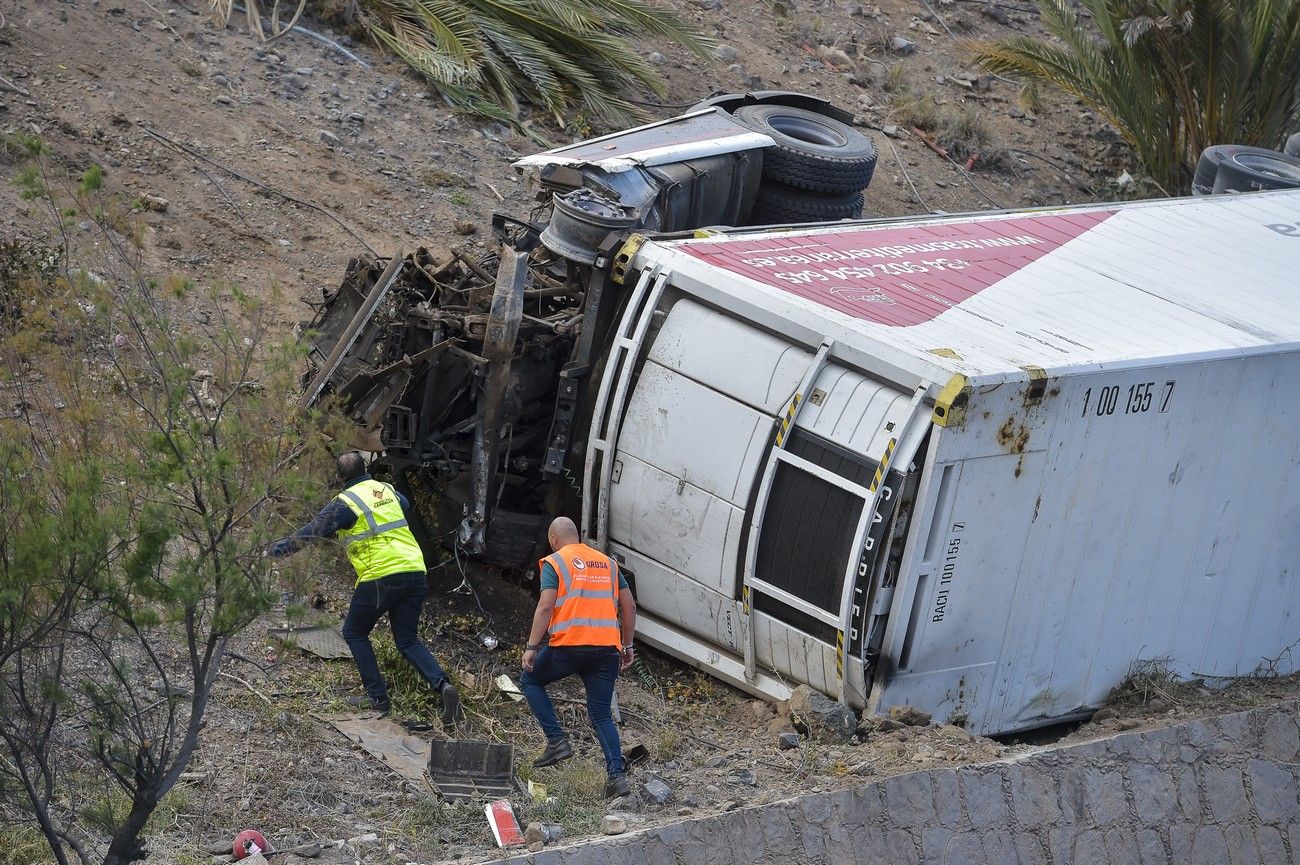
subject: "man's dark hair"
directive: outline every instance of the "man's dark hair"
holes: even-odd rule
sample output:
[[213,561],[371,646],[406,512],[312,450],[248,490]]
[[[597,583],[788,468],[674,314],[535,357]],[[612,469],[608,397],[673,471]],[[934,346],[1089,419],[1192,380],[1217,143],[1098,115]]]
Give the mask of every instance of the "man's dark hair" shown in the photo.
[[361,454],[355,451],[350,451],[338,456],[336,464],[337,477],[342,481],[350,481],[365,473],[365,462]]

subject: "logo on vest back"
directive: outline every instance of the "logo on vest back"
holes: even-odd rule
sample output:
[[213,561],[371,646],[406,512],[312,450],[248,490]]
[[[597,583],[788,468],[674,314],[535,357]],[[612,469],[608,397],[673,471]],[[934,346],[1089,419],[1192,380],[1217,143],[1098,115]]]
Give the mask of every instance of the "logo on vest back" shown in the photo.
[[579,570],[584,570],[587,564],[582,560],[575,557],[572,561],[573,566]]

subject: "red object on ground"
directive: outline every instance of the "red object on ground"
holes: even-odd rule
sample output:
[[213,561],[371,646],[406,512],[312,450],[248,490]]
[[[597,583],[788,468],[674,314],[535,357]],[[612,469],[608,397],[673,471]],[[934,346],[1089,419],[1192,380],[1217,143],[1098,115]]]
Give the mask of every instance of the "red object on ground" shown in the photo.
[[267,852],[270,848],[264,836],[256,830],[249,829],[241,832],[235,837],[233,844],[233,855],[237,860],[241,860],[251,855]]
[[518,846],[526,843],[525,839],[511,805],[508,799],[500,799],[485,805],[485,813],[495,839],[500,847]]

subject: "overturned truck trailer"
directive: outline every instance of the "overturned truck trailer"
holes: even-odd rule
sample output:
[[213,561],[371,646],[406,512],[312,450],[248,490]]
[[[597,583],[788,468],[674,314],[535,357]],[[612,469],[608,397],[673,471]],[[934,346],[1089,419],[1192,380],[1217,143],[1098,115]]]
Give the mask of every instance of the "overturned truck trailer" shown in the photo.
[[[578,516],[586,539],[621,559],[637,590],[639,638],[759,695],[781,699],[799,681],[868,711],[907,702],[980,733],[1014,732],[1091,712],[1139,659],[1166,658],[1177,674],[1240,675],[1261,666],[1294,671],[1300,558],[1300,439],[1289,385],[1300,371],[1300,303],[1293,292],[1300,191],[1021,212],[673,233],[645,221],[667,185],[629,205],[592,163],[563,163],[562,151],[533,158],[543,174],[574,171],[583,212],[630,223],[586,235],[564,228],[499,222],[501,261],[412,258],[360,266],[320,317],[319,368],[305,398],[330,390],[349,400],[369,446],[409,479],[442,478],[460,544],[502,564],[526,568],[552,514]],[[776,145],[730,151],[756,161]],[[759,190],[784,176],[756,172]],[[729,108],[699,114],[721,123]]]

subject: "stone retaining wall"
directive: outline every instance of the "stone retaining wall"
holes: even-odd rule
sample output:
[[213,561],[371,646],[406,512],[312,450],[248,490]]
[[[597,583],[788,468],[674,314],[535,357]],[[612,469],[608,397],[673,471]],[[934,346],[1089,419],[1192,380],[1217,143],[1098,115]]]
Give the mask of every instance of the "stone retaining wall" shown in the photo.
[[1285,865],[1300,860],[1300,705],[1295,702],[1153,730],[1129,733],[1073,746],[1047,749],[1012,761],[913,772],[842,790],[698,818],[497,861],[496,865],[798,865],[985,865]]

